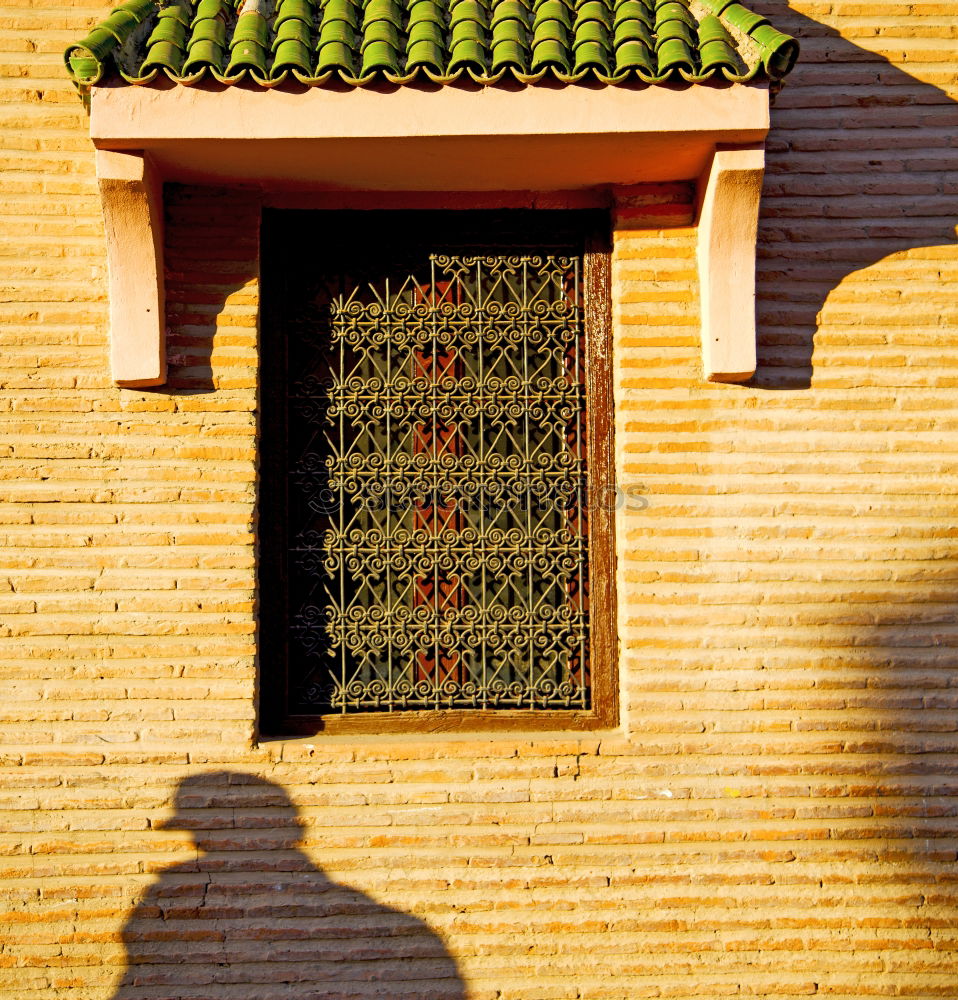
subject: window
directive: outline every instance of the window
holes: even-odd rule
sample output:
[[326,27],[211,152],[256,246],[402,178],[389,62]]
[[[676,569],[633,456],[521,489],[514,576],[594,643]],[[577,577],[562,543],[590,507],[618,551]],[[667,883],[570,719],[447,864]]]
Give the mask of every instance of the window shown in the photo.
[[267,211],[263,231],[262,431],[259,523],[261,707],[263,731],[292,733],[510,728],[591,728],[615,723],[612,477],[607,255],[601,242],[602,218],[591,212],[523,211],[321,212]]

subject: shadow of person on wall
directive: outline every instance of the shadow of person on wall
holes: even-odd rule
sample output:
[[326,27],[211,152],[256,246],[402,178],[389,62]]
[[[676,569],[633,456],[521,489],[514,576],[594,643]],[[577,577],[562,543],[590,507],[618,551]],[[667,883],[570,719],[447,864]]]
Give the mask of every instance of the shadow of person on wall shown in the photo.
[[197,850],[195,859],[165,869],[147,891],[123,927],[122,938],[127,954],[127,970],[112,1000],[140,1000],[163,997],[178,1000],[332,1000],[362,996],[418,1000],[465,1000],[465,991],[456,964],[437,935],[422,920],[379,903],[357,890],[333,881],[296,846],[303,833],[298,813],[282,787],[244,772],[222,771],[189,777],[180,784],[175,799],[176,814],[158,828],[190,830]]
[[[811,385],[814,344],[828,296],[850,275],[903,251],[955,245],[958,193],[953,181],[958,167],[958,103],[944,91],[900,69],[883,56],[844,38],[836,29],[791,9],[785,0],[756,0],[750,6],[801,42],[801,54],[772,110],[758,241],[757,293],[758,369],[750,385],[766,389],[803,389]],[[887,321],[894,326],[896,310],[914,311],[921,304],[903,287],[897,300],[886,287]],[[893,48],[897,13],[890,11],[881,32],[885,49]],[[945,61],[949,42],[943,38],[938,43]],[[896,44],[907,50],[911,39],[903,38]]]

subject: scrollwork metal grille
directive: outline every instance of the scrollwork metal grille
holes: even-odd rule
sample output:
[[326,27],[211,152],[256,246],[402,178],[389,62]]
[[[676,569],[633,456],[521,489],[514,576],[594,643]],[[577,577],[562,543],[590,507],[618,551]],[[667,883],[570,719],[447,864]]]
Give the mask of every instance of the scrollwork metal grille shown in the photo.
[[310,336],[324,346],[288,388],[289,420],[299,425],[302,447],[289,457],[289,640],[306,669],[291,684],[290,699],[299,711],[349,712],[462,709],[586,709],[590,708],[586,344],[581,256],[485,253],[481,255],[433,254],[408,275],[338,283],[323,293]]

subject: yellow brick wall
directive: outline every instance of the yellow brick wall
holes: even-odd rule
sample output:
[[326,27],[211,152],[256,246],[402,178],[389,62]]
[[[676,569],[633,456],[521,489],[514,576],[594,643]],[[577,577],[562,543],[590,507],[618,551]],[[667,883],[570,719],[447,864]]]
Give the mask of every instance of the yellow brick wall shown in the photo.
[[[104,243],[85,113],[61,70],[61,50],[107,10],[100,2],[0,2],[0,684],[0,998],[194,997],[424,996],[395,982],[304,990],[288,964],[317,921],[263,889],[265,859],[301,856],[261,849],[284,815],[255,779],[281,785],[300,809],[310,862],[374,900],[425,920],[447,945],[472,1000],[625,1000],[633,998],[958,997],[958,692],[956,607],[958,216],[958,3],[754,3],[803,40],[803,56],[774,110],[759,248],[760,374],[748,388],[701,383],[689,191],[680,184],[629,192],[619,205],[614,262],[618,476],[629,498],[618,514],[623,732],[595,737],[325,738],[254,745],[254,511],[258,209],[248,194],[181,188],[169,190],[168,270],[171,383],[158,391],[117,391],[108,380]],[[122,929],[136,902],[210,870],[265,907],[173,923],[155,945],[191,990],[129,980]],[[183,777],[210,772],[190,802],[231,827],[201,864],[188,833],[157,829]],[[251,988],[230,986],[222,955],[241,936]],[[223,770],[252,783],[246,810],[224,807]]]

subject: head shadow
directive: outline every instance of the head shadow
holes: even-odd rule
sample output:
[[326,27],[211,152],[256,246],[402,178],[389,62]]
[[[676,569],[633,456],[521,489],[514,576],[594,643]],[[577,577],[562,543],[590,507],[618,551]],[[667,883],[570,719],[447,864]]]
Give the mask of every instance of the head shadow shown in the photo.
[[[757,328],[759,333],[757,373],[748,384],[760,389],[799,389],[811,386],[815,341],[826,300],[845,278],[896,253],[919,248],[955,245],[958,195],[952,179],[958,167],[958,151],[954,139],[958,125],[958,104],[941,89],[916,79],[884,58],[845,39],[836,30],[789,8],[784,0],[769,0],[754,7],[801,42],[801,56],[772,109],[757,251]],[[909,307],[891,303],[888,312]]]
[[174,816],[155,827],[188,831],[197,849],[190,859],[162,870],[125,923],[121,936],[126,950],[126,970],[112,1000],[136,1000],[156,996],[209,1000],[340,1000],[361,996],[398,998],[402,1000],[465,1000],[465,989],[455,962],[439,937],[423,920],[379,902],[358,890],[332,880],[298,848],[304,828],[299,812],[281,786],[250,773],[223,770],[185,778],[176,791]]

